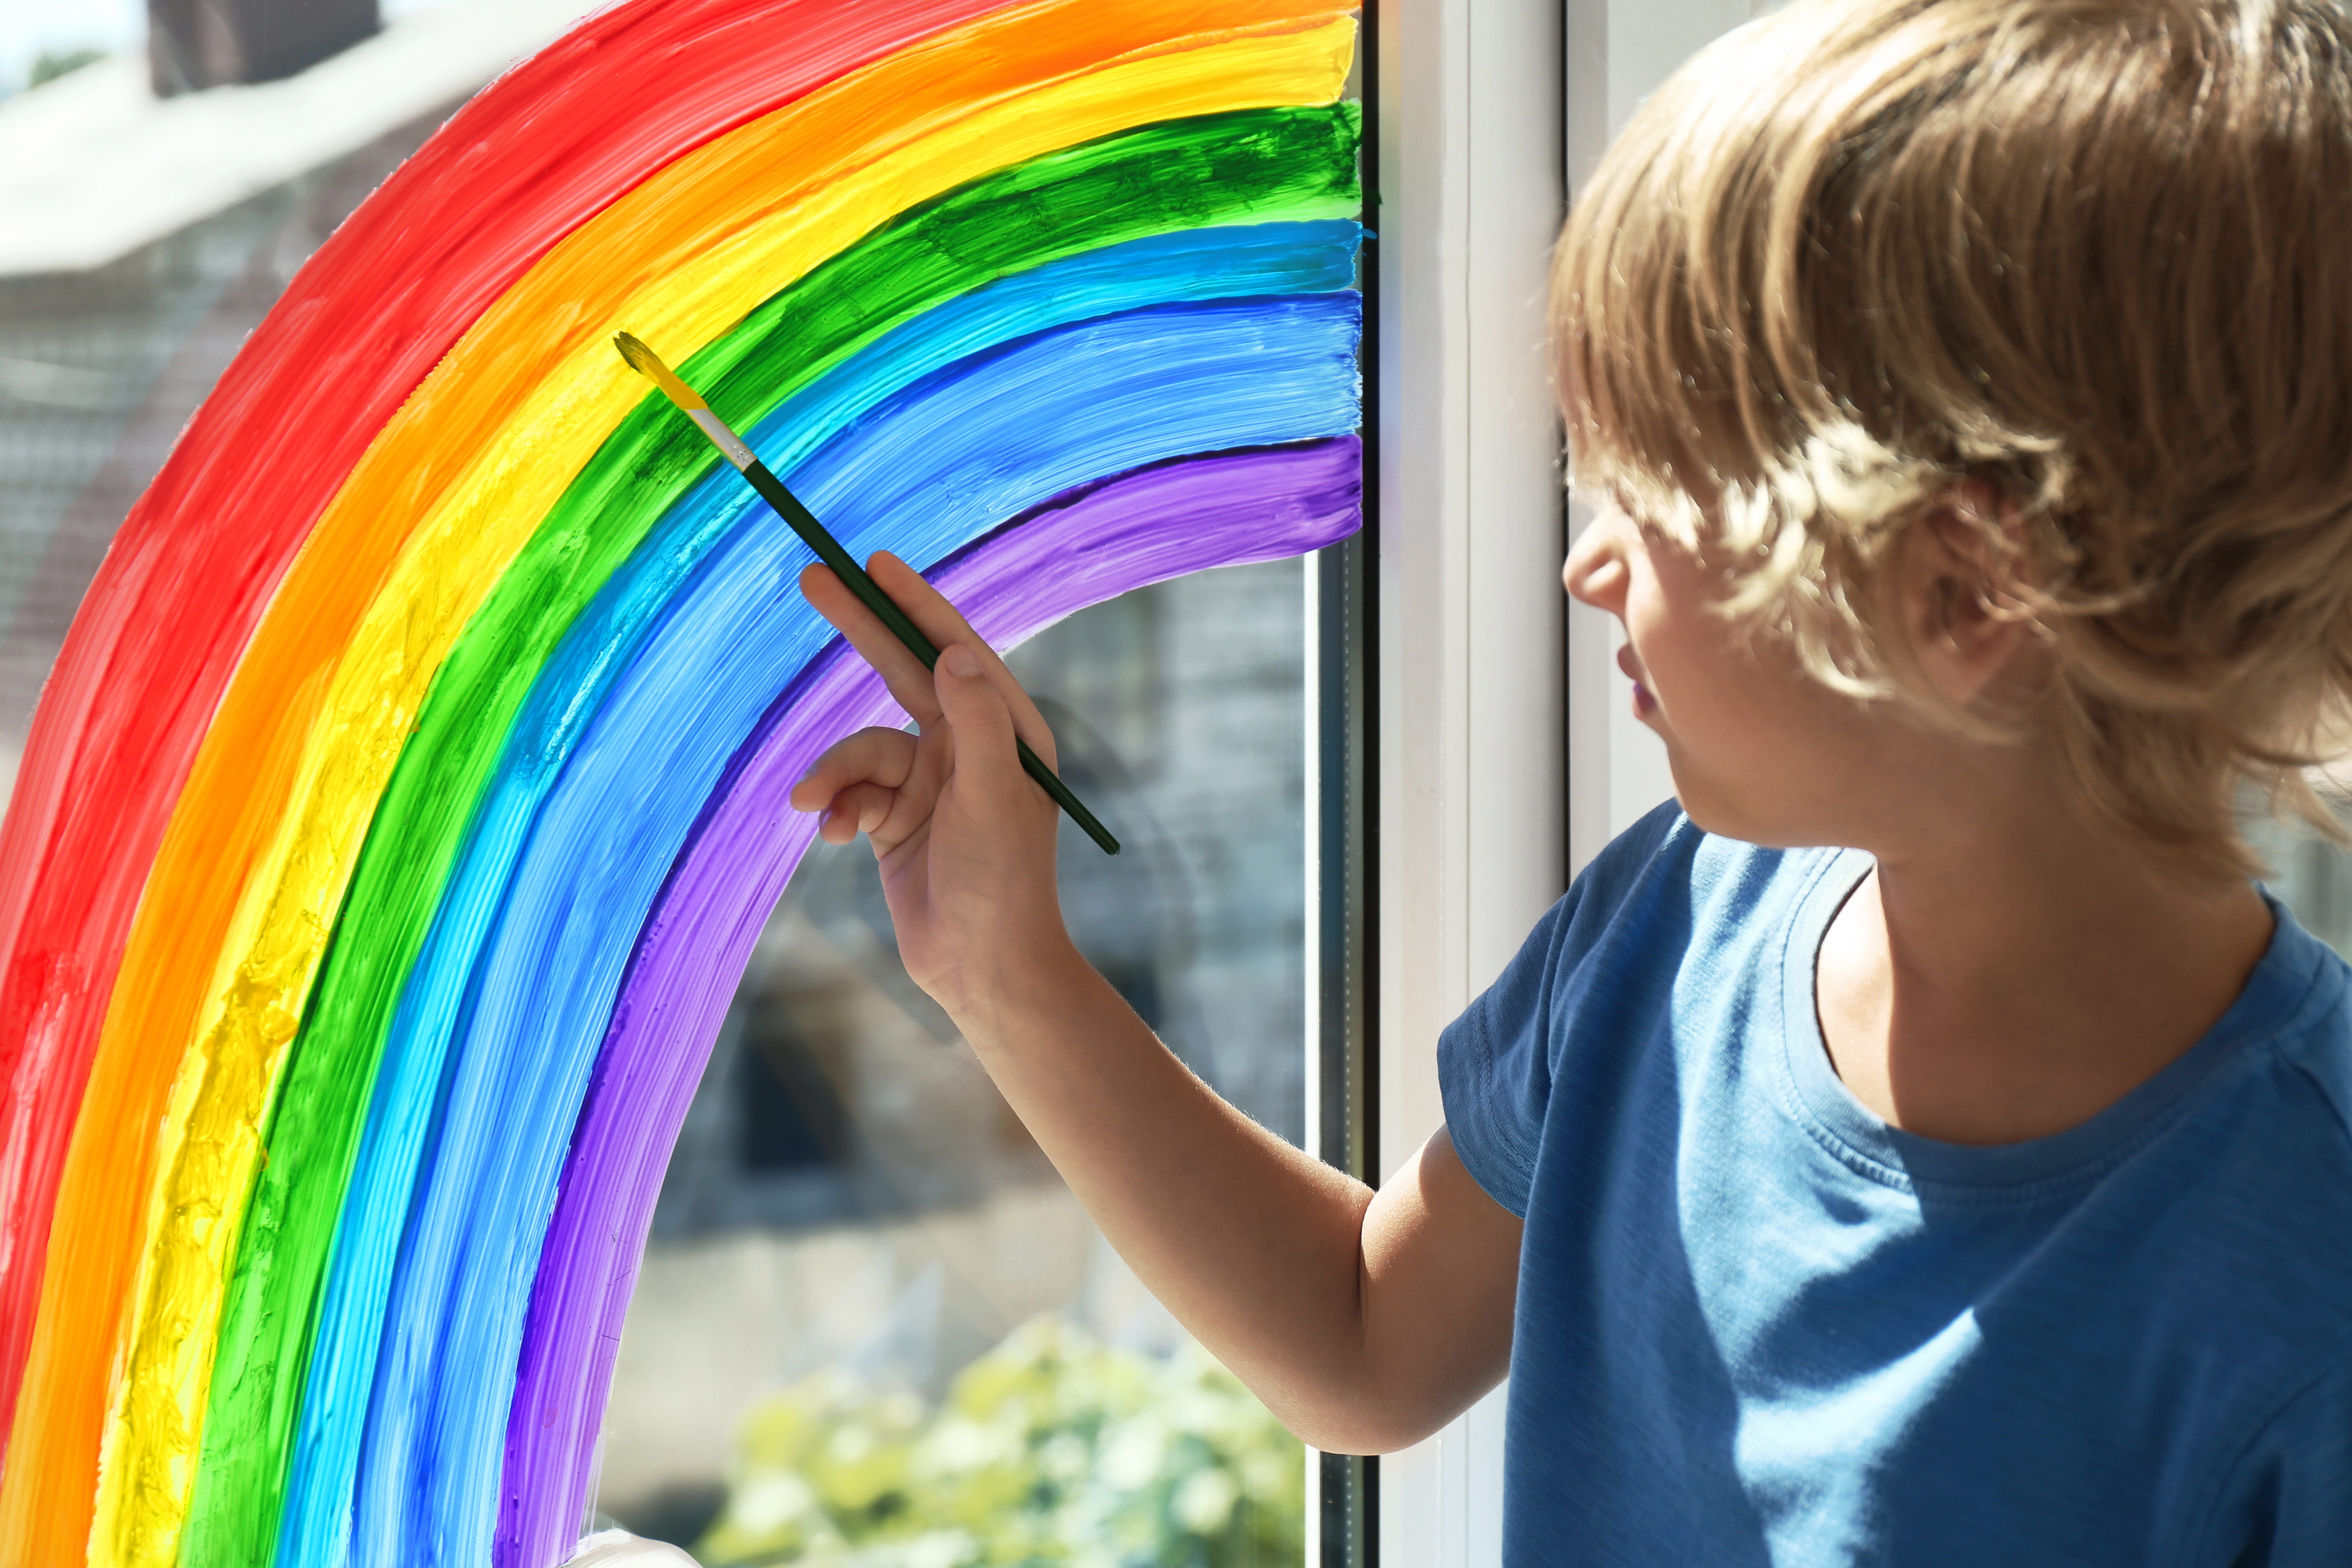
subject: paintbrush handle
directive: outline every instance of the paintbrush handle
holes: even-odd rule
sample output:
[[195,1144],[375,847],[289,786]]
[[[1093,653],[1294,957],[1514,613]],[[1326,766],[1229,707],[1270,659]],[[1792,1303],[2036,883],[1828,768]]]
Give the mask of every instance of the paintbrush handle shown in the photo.
[[[740,470],[758,492],[835,575],[929,668],[936,666],[939,650],[820,522],[763,463],[755,459]],[[1023,768],[1107,854],[1119,853],[1119,842],[1026,743],[1016,736],[1016,747]]]

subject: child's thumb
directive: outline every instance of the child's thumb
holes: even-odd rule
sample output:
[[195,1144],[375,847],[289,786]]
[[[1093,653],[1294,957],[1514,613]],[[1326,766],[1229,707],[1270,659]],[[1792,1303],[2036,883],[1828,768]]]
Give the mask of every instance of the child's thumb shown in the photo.
[[979,658],[968,648],[958,644],[943,651],[935,670],[937,698],[955,737],[955,767],[961,783],[992,799],[1018,785],[1020,767],[1015,747],[1015,732],[1008,705],[992,682]]

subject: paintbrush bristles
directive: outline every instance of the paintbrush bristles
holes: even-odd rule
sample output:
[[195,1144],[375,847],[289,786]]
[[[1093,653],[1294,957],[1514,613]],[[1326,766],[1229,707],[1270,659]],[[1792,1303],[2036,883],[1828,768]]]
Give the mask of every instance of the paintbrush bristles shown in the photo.
[[632,369],[655,380],[667,399],[686,414],[739,471],[749,473],[759,462],[753,451],[725,423],[700,395],[676,375],[646,343],[624,330],[614,335],[614,344]]
[[634,370],[651,376],[661,361],[643,342],[628,331],[615,332],[613,341],[626,363]]
[[709,407],[707,402],[675,374],[648,346],[629,332],[618,331],[613,340],[617,350],[632,369],[656,381],[668,398],[681,409],[689,413]]

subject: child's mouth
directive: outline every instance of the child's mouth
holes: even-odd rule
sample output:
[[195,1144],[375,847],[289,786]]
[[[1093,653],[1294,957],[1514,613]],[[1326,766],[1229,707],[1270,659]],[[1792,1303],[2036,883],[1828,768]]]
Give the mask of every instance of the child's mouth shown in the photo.
[[1620,669],[1633,684],[1633,707],[1636,718],[1646,717],[1657,709],[1657,701],[1645,684],[1645,673],[1629,643],[1621,646],[1616,654],[1616,662]]

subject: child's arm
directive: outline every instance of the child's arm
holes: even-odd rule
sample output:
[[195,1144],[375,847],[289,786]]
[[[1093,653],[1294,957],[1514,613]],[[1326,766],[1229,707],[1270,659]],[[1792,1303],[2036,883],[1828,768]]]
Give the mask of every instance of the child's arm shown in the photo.
[[921,733],[870,728],[835,746],[792,793],[796,808],[827,811],[821,829],[829,842],[870,835],[908,974],[949,1010],[1004,1095],[1108,1238],[1150,1289],[1304,1440],[1336,1452],[1386,1452],[1425,1437],[1493,1385],[1507,1369],[1521,1224],[1467,1176],[1443,1129],[1378,1194],[1284,1143],[1222,1101],[1177,1061],[1069,942],[1053,878],[1057,809],[1021,769],[1013,746],[1015,728],[1050,765],[1054,739],[1017,683],[950,605],[903,562],[877,554],[871,575],[944,652],[934,676],[822,566],[803,574],[803,591],[881,674]]

